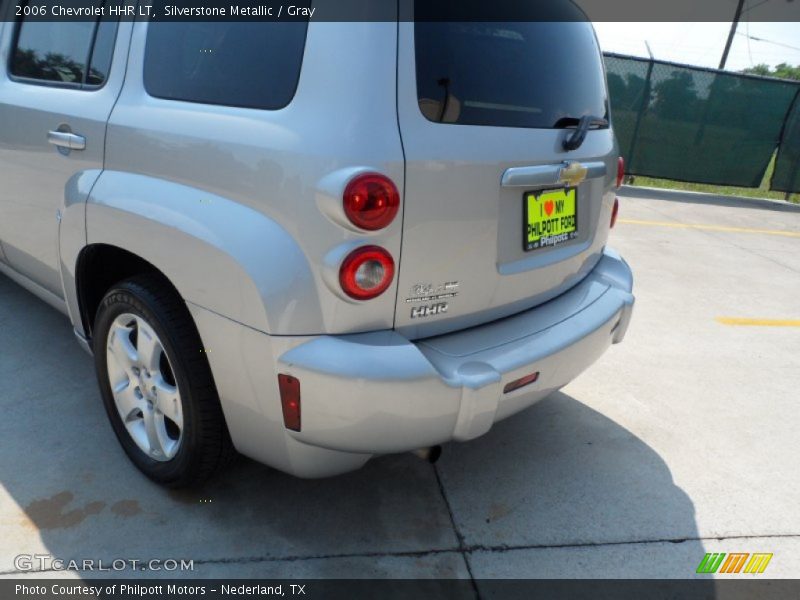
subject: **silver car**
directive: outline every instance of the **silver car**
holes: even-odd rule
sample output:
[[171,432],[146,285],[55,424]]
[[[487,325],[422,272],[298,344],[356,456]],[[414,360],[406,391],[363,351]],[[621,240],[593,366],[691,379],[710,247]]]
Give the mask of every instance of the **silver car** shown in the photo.
[[616,215],[622,164],[611,125],[602,56],[589,22],[234,22],[118,20],[46,22],[14,15],[15,3],[6,3],[0,43],[0,271],[70,316],[79,343],[94,356],[101,395],[113,429],[131,461],[153,480],[172,486],[190,485],[218,471],[237,452],[299,477],[325,477],[357,469],[375,455],[419,450],[432,455],[444,441],[468,441],[570,382],[626,333],[633,306],[631,270],[606,241]]

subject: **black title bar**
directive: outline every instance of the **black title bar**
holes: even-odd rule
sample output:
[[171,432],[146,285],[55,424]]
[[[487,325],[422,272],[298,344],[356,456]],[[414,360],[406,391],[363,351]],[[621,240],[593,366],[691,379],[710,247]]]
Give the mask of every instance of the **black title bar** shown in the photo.
[[297,600],[357,600],[361,598],[382,598],[423,600],[429,598],[477,598],[511,600],[537,598],[552,600],[567,598],[574,600],[701,600],[736,598],[757,598],[761,600],[782,600],[799,597],[800,580],[745,579],[641,580],[333,580],[176,580],[69,579],[65,580],[27,578],[0,580],[0,598],[7,600],[81,600],[177,600],[183,598],[201,598],[208,600],[268,598],[279,597]]
[[[591,20],[597,22],[730,22],[735,16],[738,0],[416,0],[300,0],[296,2],[277,0],[50,0],[0,0],[0,19],[11,21],[20,18],[44,21],[70,21],[93,20],[98,18],[151,19],[158,21],[204,20],[213,21],[292,21],[303,20],[327,22],[348,21],[451,21],[475,22]],[[800,0],[764,0],[759,3],[750,3],[741,17],[743,21],[761,21],[800,22]]]

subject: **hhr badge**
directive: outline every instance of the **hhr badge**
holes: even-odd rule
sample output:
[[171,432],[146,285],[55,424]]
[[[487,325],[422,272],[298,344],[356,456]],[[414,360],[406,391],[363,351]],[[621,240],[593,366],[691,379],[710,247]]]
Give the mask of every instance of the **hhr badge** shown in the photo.
[[419,306],[413,306],[411,310],[411,319],[429,317],[444,314],[448,311],[449,303],[444,301],[458,296],[459,282],[451,281],[439,285],[424,283],[415,284],[410,291],[409,297],[404,301],[409,304],[416,303],[430,303]]
[[411,319],[434,316],[446,313],[448,309],[448,303],[443,302],[430,305],[413,306],[411,310]]

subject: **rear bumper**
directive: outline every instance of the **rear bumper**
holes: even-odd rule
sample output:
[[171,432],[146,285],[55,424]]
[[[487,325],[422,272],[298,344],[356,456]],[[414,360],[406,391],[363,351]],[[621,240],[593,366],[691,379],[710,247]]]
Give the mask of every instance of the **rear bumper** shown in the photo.
[[[300,378],[302,401],[302,432],[286,432],[299,444],[333,451],[366,455],[400,452],[454,440],[470,440],[487,432],[493,423],[529,406],[570,382],[600,357],[611,344],[623,341],[631,316],[634,302],[631,270],[617,253],[608,249],[589,276],[570,291],[538,307],[489,324],[446,335],[413,342],[392,331],[343,336],[324,336],[310,339],[279,356],[277,370]],[[533,372],[540,372],[537,382],[505,395],[505,385]]]

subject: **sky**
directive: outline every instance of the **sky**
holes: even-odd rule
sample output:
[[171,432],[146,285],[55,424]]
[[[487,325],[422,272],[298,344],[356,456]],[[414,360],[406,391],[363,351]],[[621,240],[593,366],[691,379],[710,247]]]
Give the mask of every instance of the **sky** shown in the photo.
[[[655,59],[716,68],[719,64],[732,23],[690,23],[594,22],[603,51],[647,57],[648,53],[645,41],[649,43]],[[800,65],[800,22],[754,22],[742,21],[739,25],[729,56],[726,69],[737,71],[761,63],[772,66],[784,62],[794,65]],[[753,36],[770,42],[754,40]]]

